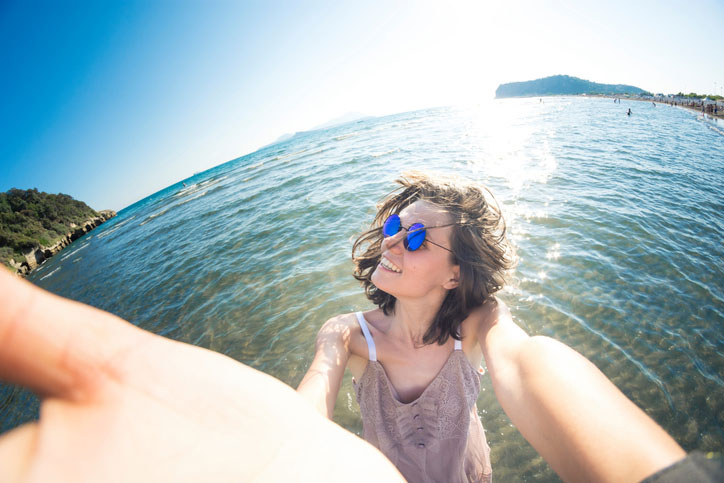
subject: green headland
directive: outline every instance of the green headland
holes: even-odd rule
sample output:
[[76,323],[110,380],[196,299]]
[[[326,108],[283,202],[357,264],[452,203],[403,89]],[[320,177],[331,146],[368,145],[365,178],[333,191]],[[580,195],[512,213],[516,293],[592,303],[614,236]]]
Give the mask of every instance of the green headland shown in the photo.
[[507,83],[499,85],[495,94],[496,98],[525,97],[562,95],[623,95],[627,94],[634,95],[649,94],[644,90],[635,86],[620,84],[601,84],[566,75],[557,75],[529,81]]
[[15,188],[0,194],[0,262],[15,272],[25,275],[45,260],[56,253],[76,239],[116,214],[109,210],[97,212],[81,201],[76,200],[65,194],[49,194],[36,189],[22,190]]

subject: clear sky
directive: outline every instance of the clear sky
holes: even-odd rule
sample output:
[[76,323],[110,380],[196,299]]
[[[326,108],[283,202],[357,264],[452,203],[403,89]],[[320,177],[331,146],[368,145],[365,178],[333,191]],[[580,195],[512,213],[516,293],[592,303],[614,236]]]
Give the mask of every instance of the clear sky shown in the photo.
[[720,0],[660,1],[600,0],[419,1],[399,2],[372,0],[363,2],[171,0],[117,1],[68,1],[0,0],[0,192],[13,187],[69,194],[96,209],[120,209],[178,180],[253,151],[285,134],[305,130],[351,112],[380,115],[428,107],[477,103],[491,99],[498,84],[566,74],[597,82],[630,84],[654,92],[691,92],[724,94],[724,62],[720,61],[724,37],[724,3]]

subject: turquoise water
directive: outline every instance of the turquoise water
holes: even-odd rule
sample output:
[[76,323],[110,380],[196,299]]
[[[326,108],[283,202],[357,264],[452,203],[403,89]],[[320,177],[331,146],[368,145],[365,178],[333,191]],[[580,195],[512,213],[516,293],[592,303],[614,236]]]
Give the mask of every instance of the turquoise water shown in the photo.
[[[393,180],[403,169],[424,168],[453,172],[489,185],[502,205],[521,260],[513,284],[502,294],[518,321],[530,333],[556,337],[585,355],[688,450],[723,451],[724,435],[724,125],[683,109],[647,103],[578,98],[500,100],[471,108],[438,108],[358,121],[328,129],[308,132],[219,166],[159,192],[121,211],[118,216],[68,247],[30,276],[32,282],[53,292],[100,307],[156,333],[218,351],[296,386],[312,359],[313,341],[319,326],[331,315],[370,307],[351,275],[351,241],[372,218],[376,201],[394,187]],[[489,379],[485,375],[478,405],[491,447],[494,472],[501,481],[554,481],[558,478],[512,426],[495,399]],[[25,391],[0,385],[1,428],[5,430],[36,416],[37,401]],[[349,374],[338,397],[335,420],[359,435],[361,424]]]

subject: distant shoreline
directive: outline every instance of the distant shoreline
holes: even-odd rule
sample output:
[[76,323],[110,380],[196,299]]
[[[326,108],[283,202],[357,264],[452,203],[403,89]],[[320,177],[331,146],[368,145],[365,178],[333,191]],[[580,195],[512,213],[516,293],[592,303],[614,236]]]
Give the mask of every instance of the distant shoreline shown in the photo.
[[658,105],[661,104],[683,108],[718,119],[724,119],[724,108],[719,108],[716,114],[708,111],[704,112],[702,109],[703,102],[699,101],[683,101],[683,102],[664,99],[632,97],[623,97],[607,95],[599,95],[595,96],[591,95],[580,95],[580,97],[597,97],[615,99],[619,99],[635,101],[650,102],[654,103]]
[[625,95],[619,96],[608,94],[554,94],[552,95],[540,95],[522,96],[501,98],[495,100],[516,99],[527,99],[557,97],[601,98],[610,99],[616,99],[632,101],[647,102],[672,106],[682,108],[702,114],[715,119],[724,119],[724,106],[717,104],[717,113],[713,113],[713,104],[708,104],[709,109],[705,113],[702,109],[703,102],[699,100],[674,101],[666,99],[656,98],[642,98],[638,96]]

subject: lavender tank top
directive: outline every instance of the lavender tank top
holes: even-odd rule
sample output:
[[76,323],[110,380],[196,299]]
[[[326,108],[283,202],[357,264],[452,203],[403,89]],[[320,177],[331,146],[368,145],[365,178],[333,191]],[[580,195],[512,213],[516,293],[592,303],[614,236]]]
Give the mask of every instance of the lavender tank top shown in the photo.
[[369,353],[369,362],[360,380],[354,384],[363,422],[363,437],[381,451],[398,469],[409,482],[446,482],[492,482],[490,451],[477,411],[476,402],[480,388],[480,375],[470,364],[462,350],[460,341],[455,341],[455,348],[436,377],[416,400],[409,403],[401,403],[393,394],[393,388],[382,365],[377,361],[375,345],[364,317],[358,312],[356,316],[367,341]]

